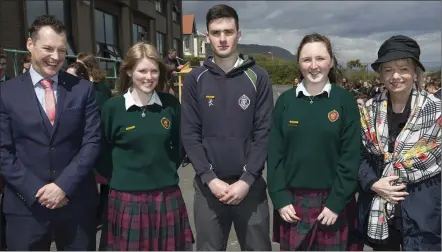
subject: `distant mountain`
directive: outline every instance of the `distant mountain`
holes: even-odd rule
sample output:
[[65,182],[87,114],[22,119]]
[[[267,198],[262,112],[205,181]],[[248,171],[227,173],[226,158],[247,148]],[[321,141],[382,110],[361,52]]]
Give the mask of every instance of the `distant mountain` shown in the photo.
[[273,54],[274,57],[280,58],[289,61],[296,61],[296,56],[294,55],[289,51],[283,48],[276,46],[272,46],[253,44],[239,44],[238,46],[238,50],[240,53],[247,54],[252,54],[250,53],[259,54],[266,54],[271,56]]
[[431,72],[441,70],[441,63],[435,62],[422,62],[422,63],[426,69],[427,72]]
[[[239,52],[243,54],[265,54],[270,56],[272,55],[272,53],[275,58],[280,58],[284,60],[291,61],[296,61],[296,56],[294,55],[289,51],[283,48],[276,46],[272,46],[253,44],[238,44],[238,52]],[[206,45],[206,55],[212,55],[210,45]]]

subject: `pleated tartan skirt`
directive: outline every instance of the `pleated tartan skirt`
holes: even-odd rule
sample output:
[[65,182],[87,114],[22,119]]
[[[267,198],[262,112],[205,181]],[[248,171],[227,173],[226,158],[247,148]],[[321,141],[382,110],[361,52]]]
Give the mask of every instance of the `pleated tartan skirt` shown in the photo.
[[326,226],[317,221],[317,218],[322,211],[329,192],[329,190],[315,190],[289,189],[292,196],[292,201],[297,215],[301,220],[294,223],[290,223],[286,222],[282,219],[277,211],[274,212],[273,241],[279,243],[281,251],[295,251],[299,250],[310,251],[361,251],[363,248],[363,244],[357,242],[351,238],[350,231],[357,229],[357,216],[356,201],[353,199],[347,206],[339,216],[335,224],[330,226]]
[[122,192],[111,189],[109,195],[107,219],[103,226],[100,250],[136,251],[145,251],[149,250],[160,251],[193,251],[194,238],[189,222],[187,210],[179,187],[175,186],[160,190],[144,192]]

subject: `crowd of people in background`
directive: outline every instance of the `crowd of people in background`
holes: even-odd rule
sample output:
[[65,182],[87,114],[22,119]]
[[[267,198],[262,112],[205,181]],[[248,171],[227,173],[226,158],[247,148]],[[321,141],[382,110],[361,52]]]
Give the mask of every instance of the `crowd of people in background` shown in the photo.
[[[377,78],[374,80],[359,80],[349,81],[344,76],[338,84],[345,89],[350,91],[354,96],[357,100],[358,105],[362,106],[363,103],[372,98],[376,95],[381,93],[385,89],[385,85]],[[438,90],[440,93],[441,85],[441,77],[440,72],[431,73],[427,75],[424,79],[424,85],[420,88],[426,91],[431,94],[437,94]],[[299,78],[296,78],[293,85],[295,88],[299,83]]]
[[[440,76],[424,76],[425,68],[420,61],[420,47],[413,39],[400,35],[389,38],[379,48],[377,59],[371,66],[379,77],[373,81],[337,79],[337,64],[330,39],[318,33],[305,35],[298,47],[299,78],[295,78],[293,87],[281,94],[274,106],[271,79],[266,70],[257,65],[253,57],[237,53],[237,44],[241,37],[238,15],[232,7],[222,4],[210,8],[206,15],[207,35],[214,54],[187,75],[184,81],[182,103],[177,99],[175,89],[176,75],[185,65],[178,60],[176,49],[171,49],[163,60],[154,45],[138,42],[130,48],[120,66],[116,94],[112,94],[105,72],[92,52],[82,52],[66,66],[66,27],[56,17],[49,15],[38,16],[31,26],[26,48],[31,52],[23,57],[21,74],[13,78],[6,76],[7,56],[0,50],[0,163],[2,202],[0,245],[2,250],[49,250],[52,240],[59,250],[96,250],[96,232],[102,227],[99,250],[192,250],[195,242],[197,250],[226,250],[232,223],[235,228],[241,250],[272,250],[271,240],[280,244],[280,250],[341,250],[360,251],[367,244],[376,251],[417,250],[440,250],[441,125]],[[188,211],[179,186],[178,169],[187,157],[195,171],[194,232],[190,227]],[[275,210],[272,214],[269,209],[267,189]],[[267,161],[267,180],[262,176]]]

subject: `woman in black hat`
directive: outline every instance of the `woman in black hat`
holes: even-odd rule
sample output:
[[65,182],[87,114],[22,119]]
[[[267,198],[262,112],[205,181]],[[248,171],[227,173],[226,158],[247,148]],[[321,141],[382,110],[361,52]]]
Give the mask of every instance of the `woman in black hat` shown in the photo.
[[360,191],[358,200],[359,212],[359,230],[365,241],[375,250],[395,251],[400,250],[441,250],[441,151],[441,101],[418,87],[422,87],[424,67],[419,60],[420,52],[419,45],[412,39],[405,36],[393,36],[382,44],[378,52],[378,59],[372,64],[372,68],[379,73],[381,81],[385,86],[385,90],[368,101],[361,110],[361,120],[363,144],[359,180]]

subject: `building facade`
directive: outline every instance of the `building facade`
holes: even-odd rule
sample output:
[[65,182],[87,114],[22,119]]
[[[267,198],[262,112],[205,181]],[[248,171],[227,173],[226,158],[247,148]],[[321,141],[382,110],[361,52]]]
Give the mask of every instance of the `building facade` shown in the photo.
[[[91,52],[100,57],[119,60],[123,58],[129,47],[138,41],[146,41],[156,46],[162,57],[166,56],[169,48],[177,48],[178,55],[182,57],[182,0],[176,0],[10,0],[8,1],[0,1],[0,47],[8,49],[26,50],[26,43],[29,27],[37,16],[44,14],[51,14],[56,16],[65,23],[67,29],[68,45],[68,55],[75,55],[81,52]],[[110,65],[104,62],[100,62],[102,68],[109,69]]]
[[201,32],[196,29],[195,18],[195,14],[187,14],[182,17],[183,50],[184,56],[189,56],[201,58],[205,58],[206,54],[206,38],[205,34]]

